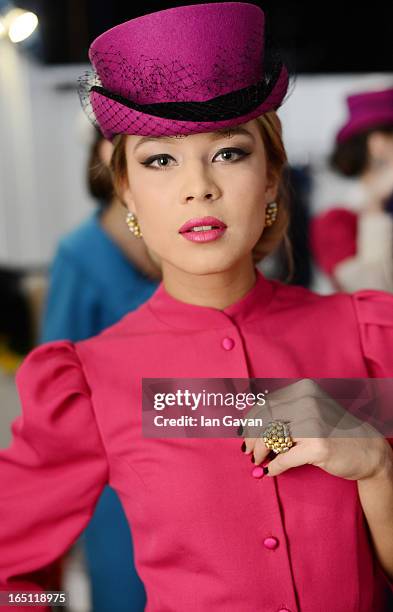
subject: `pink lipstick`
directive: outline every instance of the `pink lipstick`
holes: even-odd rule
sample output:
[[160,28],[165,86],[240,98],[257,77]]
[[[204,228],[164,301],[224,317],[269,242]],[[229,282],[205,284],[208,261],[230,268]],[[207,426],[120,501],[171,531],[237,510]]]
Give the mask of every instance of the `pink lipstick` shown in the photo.
[[179,228],[179,232],[187,239],[196,242],[206,242],[215,240],[223,235],[227,227],[222,221],[214,217],[209,216],[207,217],[190,219]]

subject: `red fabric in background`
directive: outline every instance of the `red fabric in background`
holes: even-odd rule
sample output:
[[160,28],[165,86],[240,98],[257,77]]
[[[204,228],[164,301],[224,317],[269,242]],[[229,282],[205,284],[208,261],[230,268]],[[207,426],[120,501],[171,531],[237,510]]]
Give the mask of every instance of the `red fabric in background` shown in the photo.
[[312,254],[317,264],[328,276],[332,276],[334,269],[338,263],[356,254],[357,248],[356,241],[357,233],[358,215],[353,211],[342,208],[333,208],[325,212],[315,216],[311,219],[310,226],[310,242]]

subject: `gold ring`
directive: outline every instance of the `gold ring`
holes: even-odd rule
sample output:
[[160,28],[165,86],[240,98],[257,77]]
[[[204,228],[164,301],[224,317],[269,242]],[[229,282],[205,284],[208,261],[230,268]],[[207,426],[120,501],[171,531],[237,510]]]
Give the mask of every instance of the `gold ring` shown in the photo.
[[265,446],[270,450],[277,454],[286,452],[293,446],[294,442],[290,434],[289,425],[285,422],[274,420],[269,423],[262,433]]

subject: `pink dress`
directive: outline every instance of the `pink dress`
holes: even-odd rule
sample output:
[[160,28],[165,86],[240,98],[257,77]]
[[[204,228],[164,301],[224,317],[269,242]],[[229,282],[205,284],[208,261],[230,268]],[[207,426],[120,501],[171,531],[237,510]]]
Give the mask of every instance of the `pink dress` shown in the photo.
[[269,281],[257,271],[257,282],[243,298],[223,310],[186,304],[168,295],[162,283],[146,303],[94,338],[74,343],[63,339],[36,347],[26,358],[16,374],[24,414],[13,422],[13,442],[9,449],[0,452],[0,578],[1,589],[38,588],[41,569],[66,551],[86,526],[105,483],[110,483],[119,495],[132,528],[136,567],[147,590],[147,612],[206,612],[212,610],[227,612],[372,612],[387,611],[393,588],[373,554],[355,482],[335,477],[312,465],[294,468],[277,477],[256,479],[251,476],[252,463],[240,450],[241,439],[156,439],[143,437],[141,429],[141,378],[165,377],[249,378],[278,377],[391,377],[393,373],[393,296],[377,290],[321,296],[302,288]]

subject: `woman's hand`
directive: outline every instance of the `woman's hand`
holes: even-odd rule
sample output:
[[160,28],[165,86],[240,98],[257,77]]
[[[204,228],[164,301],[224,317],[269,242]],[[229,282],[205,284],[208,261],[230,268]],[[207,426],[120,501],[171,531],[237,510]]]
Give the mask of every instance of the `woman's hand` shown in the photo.
[[361,421],[341,406],[326,393],[313,380],[304,379],[269,394],[266,406],[254,406],[246,416],[254,418],[263,418],[263,428],[245,427],[243,433],[247,454],[254,453],[255,465],[260,464],[270,452],[266,447],[261,436],[264,428],[271,420],[288,421],[294,445],[287,452],[278,454],[269,464],[269,475],[276,476],[291,468],[307,464],[314,465],[333,475],[346,479],[355,480],[369,479],[391,469],[393,464],[393,453],[387,441],[377,430],[367,423]]

